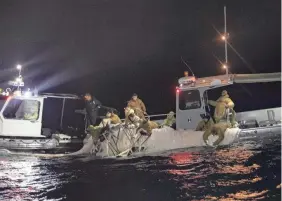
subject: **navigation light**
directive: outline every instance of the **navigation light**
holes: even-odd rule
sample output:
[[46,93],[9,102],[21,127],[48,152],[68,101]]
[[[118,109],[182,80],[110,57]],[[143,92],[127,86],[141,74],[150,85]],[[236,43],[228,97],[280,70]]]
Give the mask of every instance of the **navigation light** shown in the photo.
[[19,63],[17,66],[18,71],[19,69],[20,71],[22,67]]

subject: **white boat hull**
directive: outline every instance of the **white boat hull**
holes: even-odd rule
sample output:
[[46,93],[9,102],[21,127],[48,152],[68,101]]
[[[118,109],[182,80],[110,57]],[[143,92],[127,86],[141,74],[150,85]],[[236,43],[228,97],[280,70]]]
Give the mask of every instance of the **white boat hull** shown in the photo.
[[[175,130],[169,127],[165,127],[160,129],[154,129],[152,134],[150,137],[144,136],[140,136],[140,134],[135,134],[136,130],[122,127],[118,129],[115,128],[108,131],[107,139],[102,142],[99,150],[95,155],[100,157],[121,156],[125,156],[129,154],[134,154],[141,152],[146,155],[157,152],[161,152],[176,149],[195,147],[200,147],[212,145],[217,138],[217,136],[209,136],[208,145],[203,141],[203,131],[183,130]],[[270,138],[276,137],[281,138],[281,125],[273,125],[275,126],[262,127],[246,129],[232,128],[226,130],[224,140],[218,145],[222,146],[240,142],[249,141],[261,142]],[[91,154],[95,152],[95,148],[92,137],[89,136],[85,141],[84,146],[81,150],[72,154],[72,155]],[[134,152],[132,152],[132,148],[136,148]]]

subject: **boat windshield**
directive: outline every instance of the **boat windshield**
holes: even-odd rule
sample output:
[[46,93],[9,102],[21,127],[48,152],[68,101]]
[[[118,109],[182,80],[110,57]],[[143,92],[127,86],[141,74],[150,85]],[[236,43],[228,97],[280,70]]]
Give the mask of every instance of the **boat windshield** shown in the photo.
[[188,91],[181,91],[179,94],[179,106],[180,110],[187,110],[196,109],[201,107],[201,101],[200,94],[198,90],[190,90]]
[[0,111],[2,109],[8,97],[6,96],[0,96]]
[[4,118],[9,119],[14,119],[33,120],[37,120],[39,115],[38,116],[39,112],[40,102],[36,100],[30,100],[18,99],[14,98],[12,99],[11,99],[5,108],[3,112],[3,114]]

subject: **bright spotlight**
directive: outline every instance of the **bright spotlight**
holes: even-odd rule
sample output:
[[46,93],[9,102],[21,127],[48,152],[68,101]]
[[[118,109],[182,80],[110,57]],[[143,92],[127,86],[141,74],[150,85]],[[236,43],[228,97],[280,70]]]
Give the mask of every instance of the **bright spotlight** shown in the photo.
[[222,67],[225,69],[227,68],[227,65],[224,64]]
[[17,66],[18,71],[19,70],[23,69],[22,68],[22,67],[19,63]]
[[22,78],[21,77],[17,77],[19,78],[16,78],[16,82],[18,82],[18,83],[22,82]]
[[226,36],[222,36],[221,38],[224,42],[226,40]]

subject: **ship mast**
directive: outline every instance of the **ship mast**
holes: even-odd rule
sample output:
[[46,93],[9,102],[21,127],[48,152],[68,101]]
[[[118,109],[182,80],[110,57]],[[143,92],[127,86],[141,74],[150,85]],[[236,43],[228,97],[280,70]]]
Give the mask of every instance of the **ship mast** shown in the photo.
[[225,44],[225,64],[223,66],[226,70],[226,74],[228,77],[229,72],[228,59],[227,49],[227,45],[228,41],[227,43],[228,37],[227,30],[226,15],[226,6],[224,6],[224,34],[222,36],[222,40],[224,40]]
[[17,90],[20,91],[21,90],[20,86],[21,88],[22,80],[22,74],[21,76],[22,67],[19,63],[17,66],[18,73],[18,77],[16,79],[17,86]]

